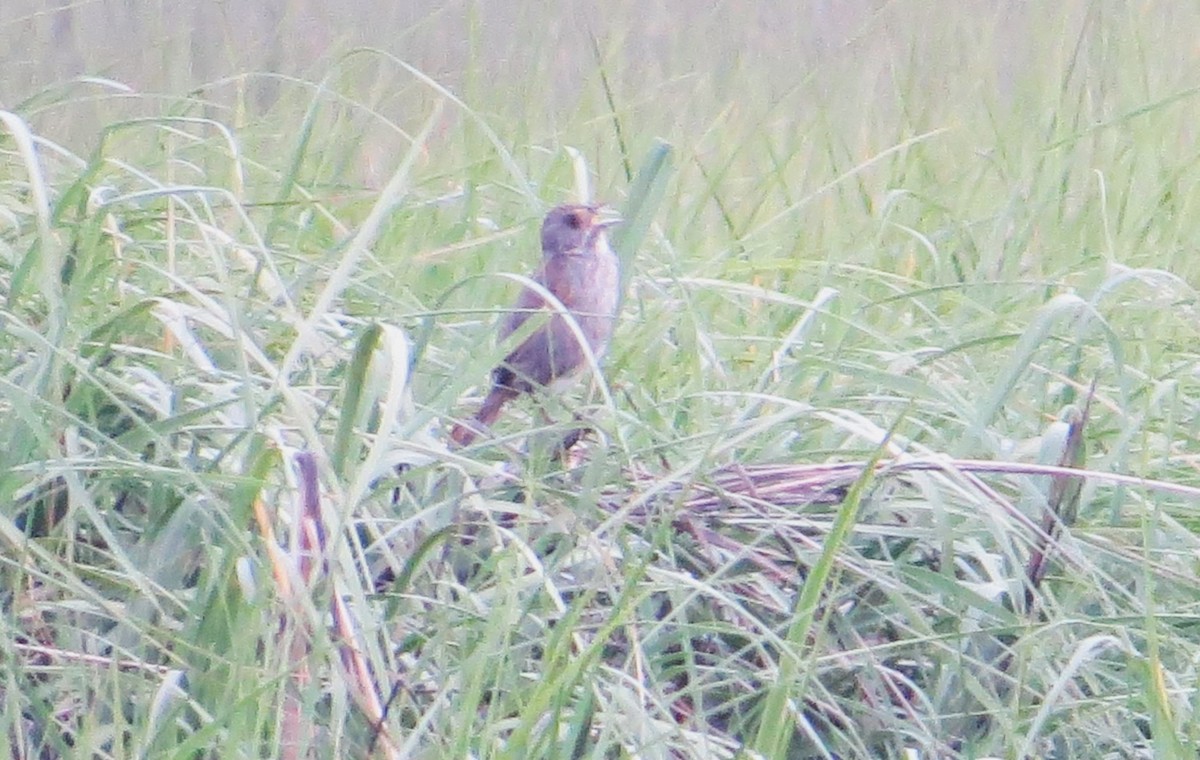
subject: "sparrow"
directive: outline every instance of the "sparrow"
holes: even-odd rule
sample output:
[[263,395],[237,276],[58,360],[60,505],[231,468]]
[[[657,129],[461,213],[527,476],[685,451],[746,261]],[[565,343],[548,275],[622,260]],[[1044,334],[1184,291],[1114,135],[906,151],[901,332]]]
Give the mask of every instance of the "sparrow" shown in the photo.
[[532,316],[539,325],[514,348],[492,372],[492,386],[472,422],[455,425],[450,438],[459,446],[469,445],[480,431],[493,423],[506,403],[524,393],[559,392],[589,364],[588,355],[579,341],[580,334],[597,360],[606,350],[613,330],[620,294],[619,260],[608,243],[606,230],[620,220],[601,217],[602,205],[560,205],[546,215],[541,228],[542,263],[533,280],[556,298],[570,315],[566,315],[534,288],[524,287],[513,309],[502,319],[497,336],[501,343],[520,330]]

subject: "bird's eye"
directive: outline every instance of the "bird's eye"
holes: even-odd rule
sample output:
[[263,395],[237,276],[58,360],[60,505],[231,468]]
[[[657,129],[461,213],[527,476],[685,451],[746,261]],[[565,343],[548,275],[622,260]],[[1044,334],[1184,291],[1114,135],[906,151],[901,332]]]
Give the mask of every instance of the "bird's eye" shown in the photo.
[[572,212],[567,217],[567,225],[573,229],[581,229],[584,225],[584,221],[581,214],[577,212]]

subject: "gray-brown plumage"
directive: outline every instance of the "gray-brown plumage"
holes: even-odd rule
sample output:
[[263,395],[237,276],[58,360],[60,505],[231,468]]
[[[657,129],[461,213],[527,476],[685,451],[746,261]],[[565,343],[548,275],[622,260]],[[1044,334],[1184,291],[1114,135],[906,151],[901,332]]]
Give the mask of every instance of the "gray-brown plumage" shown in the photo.
[[[520,394],[560,388],[574,378],[588,363],[587,355],[576,336],[581,334],[595,357],[603,355],[612,334],[620,292],[619,260],[608,244],[605,230],[615,222],[601,219],[598,205],[562,205],[549,211],[540,230],[544,261],[533,279],[567,308],[571,317],[564,316],[536,290],[525,287],[512,310],[501,322],[498,334],[501,342],[518,332],[530,317],[539,324],[493,371],[493,384],[472,423],[456,425],[450,436],[460,446],[470,445],[480,430],[492,424],[505,404]],[[572,318],[578,327],[578,334],[571,324]]]

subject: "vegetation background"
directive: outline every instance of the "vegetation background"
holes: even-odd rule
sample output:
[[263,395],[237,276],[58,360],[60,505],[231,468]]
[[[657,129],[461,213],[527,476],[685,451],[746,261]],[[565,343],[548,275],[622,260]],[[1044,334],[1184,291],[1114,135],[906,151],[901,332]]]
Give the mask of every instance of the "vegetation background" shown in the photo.
[[[445,2],[5,3],[0,18],[0,622],[0,757],[1196,757],[1200,617],[1197,302],[1200,182],[1200,6],[1170,0],[1027,2]],[[583,194],[610,200],[634,221],[619,238],[631,285],[605,373],[545,410],[515,407],[486,441],[461,452],[445,448],[446,422],[469,412],[498,356],[490,325],[536,260],[536,224],[548,206]],[[576,412],[597,428],[569,462],[546,456],[546,443]],[[1048,475],[1057,464],[1084,468],[1079,479]]]

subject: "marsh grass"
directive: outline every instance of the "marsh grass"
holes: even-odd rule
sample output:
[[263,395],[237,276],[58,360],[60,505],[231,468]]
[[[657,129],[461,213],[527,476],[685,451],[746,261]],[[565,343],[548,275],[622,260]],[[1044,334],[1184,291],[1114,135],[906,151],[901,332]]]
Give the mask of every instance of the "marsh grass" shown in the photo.
[[[892,4],[856,19],[840,44],[808,40],[803,77],[779,69],[789,36],[717,35],[737,14],[723,6],[657,38],[632,22],[613,23],[557,66],[528,65],[507,89],[481,76],[494,44],[477,17],[462,77],[435,77],[402,56],[367,47],[332,58],[317,73],[235,75],[165,98],[99,79],[45,87],[8,110],[0,140],[0,241],[3,306],[0,478],[3,597],[0,719],[5,757],[999,757],[1194,757],[1197,637],[1197,380],[1195,68],[1186,15],[1177,8],[1122,14],[1096,2],[1011,13]],[[518,404],[487,440],[460,452],[445,448],[447,422],[468,413],[497,357],[490,326],[533,261],[537,218],[585,184],[626,210],[630,285],[603,383],[592,379],[542,414]],[[1026,607],[1026,565],[1041,540],[1051,467],[1063,461],[1060,409],[1084,404],[1094,379],[1078,517],[1053,543],[1048,575]],[[576,412],[596,428],[569,463],[545,455]],[[299,452],[316,455],[320,504],[302,514]],[[526,51],[529,63],[559,54],[549,42]],[[563,72],[584,82],[565,102]]]

